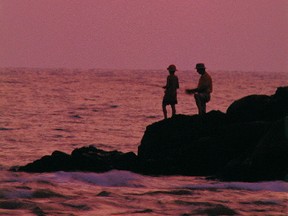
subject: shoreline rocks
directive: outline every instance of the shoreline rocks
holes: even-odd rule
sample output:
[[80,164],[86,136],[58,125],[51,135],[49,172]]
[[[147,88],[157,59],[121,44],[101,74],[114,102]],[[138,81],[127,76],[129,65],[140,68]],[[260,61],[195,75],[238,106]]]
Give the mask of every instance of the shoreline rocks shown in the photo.
[[17,171],[32,172],[44,172],[67,171],[79,171],[102,172],[106,172],[113,169],[134,171],[137,158],[136,154],[132,152],[124,153],[117,151],[105,151],[97,148],[93,146],[88,146],[86,147],[78,148],[74,149],[70,155],[60,151],[54,151],[51,155],[47,155],[35,161],[24,166],[19,167],[16,169]]
[[132,152],[124,153],[117,151],[104,151],[92,146],[75,149],[70,155],[62,152],[56,151],[51,154],[24,166],[19,167],[17,171],[34,172],[79,171],[105,172],[114,169],[125,170],[148,175],[198,175],[211,177],[226,181],[247,181],[286,180],[288,172],[288,87],[279,87],[274,95],[270,96],[264,95],[251,95],[237,100],[229,106],[226,113],[214,110],[202,116],[198,115],[177,115],[172,118],[153,123],[147,127],[138,149],[138,155]]

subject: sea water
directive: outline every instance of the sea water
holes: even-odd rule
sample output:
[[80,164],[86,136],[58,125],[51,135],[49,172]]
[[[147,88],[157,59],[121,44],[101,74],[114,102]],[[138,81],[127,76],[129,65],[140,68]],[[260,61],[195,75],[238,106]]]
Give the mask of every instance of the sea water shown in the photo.
[[[35,174],[10,172],[9,167],[24,165],[56,150],[63,151],[70,154],[75,148],[92,145],[105,150],[119,150],[125,152],[132,151],[136,153],[147,125],[163,119],[161,105],[166,78],[168,74],[166,70],[104,70],[13,68],[2,68],[0,74],[0,215],[130,215],[288,215],[288,183],[281,181],[251,183],[237,182],[223,182],[207,180],[203,177],[171,176],[145,176],[125,171],[112,171],[105,173],[73,172],[62,172]],[[209,71],[213,79],[214,89],[211,100],[207,105],[207,110],[218,110],[225,112],[233,101],[250,94],[260,94],[273,95],[278,86],[288,86],[288,72],[269,72]],[[185,94],[185,89],[195,87],[200,76],[194,71],[176,71],[180,84],[178,95],[177,113],[189,115],[197,114],[197,110],[193,97]],[[172,114],[168,106],[168,115]]]

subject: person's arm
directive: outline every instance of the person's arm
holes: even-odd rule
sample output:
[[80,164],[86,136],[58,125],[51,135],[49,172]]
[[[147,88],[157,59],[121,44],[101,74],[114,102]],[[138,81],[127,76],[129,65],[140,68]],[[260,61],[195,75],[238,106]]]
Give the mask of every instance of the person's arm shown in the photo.
[[197,88],[191,89],[186,89],[186,93],[189,94],[199,93],[204,92],[206,91],[207,87],[205,83],[205,80],[202,74],[199,80]]
[[167,89],[169,86],[169,77],[167,77],[166,84],[166,85],[162,87],[165,89]]
[[207,90],[207,86],[201,85],[203,86],[199,86],[199,87],[195,89],[195,92],[200,93],[208,91]]

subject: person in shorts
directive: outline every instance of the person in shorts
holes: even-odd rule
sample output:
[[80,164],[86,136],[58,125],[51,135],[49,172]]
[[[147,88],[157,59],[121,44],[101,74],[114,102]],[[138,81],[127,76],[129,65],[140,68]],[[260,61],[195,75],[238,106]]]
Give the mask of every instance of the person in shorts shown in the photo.
[[169,105],[171,106],[172,112],[172,117],[176,115],[176,109],[175,105],[178,103],[177,98],[177,90],[179,87],[179,83],[178,78],[175,74],[176,70],[177,70],[175,65],[170,65],[167,69],[169,73],[168,77],[167,75],[167,80],[166,84],[163,88],[165,89],[164,98],[163,96],[162,106],[164,117],[166,120],[167,118],[167,111],[166,106]]

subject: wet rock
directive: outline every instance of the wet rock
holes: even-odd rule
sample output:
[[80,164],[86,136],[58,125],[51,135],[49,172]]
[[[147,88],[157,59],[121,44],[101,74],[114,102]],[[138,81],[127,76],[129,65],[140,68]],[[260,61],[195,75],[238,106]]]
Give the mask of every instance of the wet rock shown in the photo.
[[207,169],[203,169],[204,166],[210,166],[204,163],[198,163],[199,160],[204,161],[200,158],[206,157],[210,147],[214,147],[214,143],[212,137],[219,133],[222,128],[222,124],[225,124],[226,120],[225,114],[219,111],[213,111],[204,116],[195,115],[191,116],[178,115],[173,118],[161,121],[148,126],[142,139],[141,144],[138,148],[138,155],[140,160],[148,163],[150,165],[144,166],[146,173],[149,167],[154,167],[151,169],[158,167],[156,171],[155,170],[151,170],[154,174],[158,169],[158,174],[190,174],[192,175],[204,172],[206,173]]
[[32,172],[48,172],[66,170],[70,170],[71,158],[71,156],[63,152],[58,151],[54,151],[50,156],[44,156],[41,158],[35,161],[24,166],[18,168],[19,171]]
[[212,111],[204,115],[177,115],[172,118],[153,123],[147,127],[136,155],[132,152],[124,153],[117,151],[105,151],[92,146],[75,149],[70,155],[58,151],[17,169],[21,171],[33,172],[70,171],[82,171],[105,172],[113,169],[126,170],[149,175],[192,175],[211,176],[222,180],[245,181],[284,180],[288,177],[288,87],[279,87],[274,95],[269,96],[263,95],[251,95],[238,100],[231,104],[226,113],[218,111]]
[[274,95],[270,96],[264,95],[250,95],[237,100],[230,105],[227,110],[227,114],[231,120],[238,121],[274,121],[278,119],[288,115],[288,87],[278,87]]
[[268,115],[269,111],[269,105],[271,102],[271,97],[266,95],[252,95],[245,97],[238,100],[232,103],[227,110],[227,114],[231,119],[239,121],[252,121],[263,120],[267,120],[271,117]]
[[196,115],[192,116],[186,116],[180,115],[170,119],[161,121],[148,126],[142,139],[141,144],[138,148],[138,154],[139,160],[143,162],[142,168],[144,173],[163,174],[171,174],[194,175],[215,176],[220,179],[225,180],[257,181],[264,180],[284,180],[287,174],[288,154],[287,142],[288,136],[288,87],[279,87],[274,95],[270,96],[262,95],[251,95],[234,102],[228,109],[227,114],[216,111],[212,111],[203,116]]
[[108,171],[114,169],[124,170],[128,170],[135,171],[137,164],[137,156],[131,152],[127,153],[123,153],[118,151],[106,151],[98,149],[92,146],[87,146],[89,147],[84,147],[75,149],[70,155],[59,151],[55,151],[50,155],[45,156],[40,159],[26,165],[18,168],[18,171],[33,172],[43,172],[66,171],[84,171],[103,172]]
[[288,139],[287,135],[288,127],[288,116],[281,120],[274,122],[272,126],[268,132],[262,138],[258,144],[252,156],[251,161],[251,171],[250,175],[257,180],[268,179],[266,180],[281,179],[285,179],[285,177],[288,173]]
[[225,167],[232,164],[242,163],[246,158],[250,157],[263,135],[267,133],[271,125],[271,122],[249,122],[231,123],[224,113],[213,111],[204,116],[176,116],[175,118],[156,123],[148,127],[144,135],[138,150],[138,156],[140,161],[144,161],[148,165],[144,166],[143,172],[157,174],[172,174],[195,175],[217,175],[222,172]]

